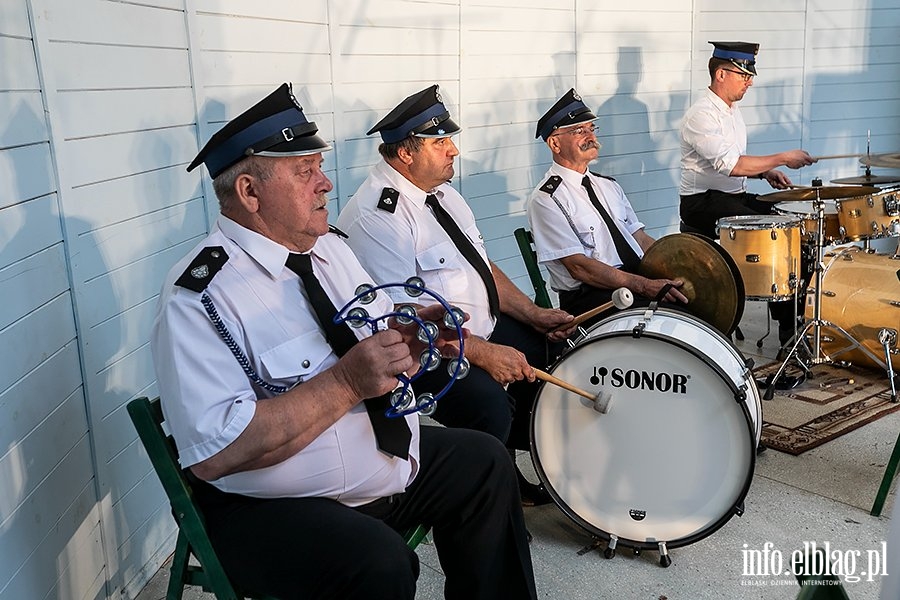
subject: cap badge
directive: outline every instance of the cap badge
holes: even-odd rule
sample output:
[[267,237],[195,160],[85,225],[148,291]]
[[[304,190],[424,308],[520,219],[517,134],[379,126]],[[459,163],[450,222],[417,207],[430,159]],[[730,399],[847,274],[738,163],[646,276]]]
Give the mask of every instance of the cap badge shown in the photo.
[[582,101],[582,97],[576,92],[573,91],[572,98],[577,101]]
[[206,278],[209,274],[209,269],[208,265],[204,264],[197,267],[191,270],[191,275],[196,279],[202,279]]
[[436,90],[435,93],[435,97],[438,103],[439,102],[443,102],[442,96],[441,96],[440,92]]

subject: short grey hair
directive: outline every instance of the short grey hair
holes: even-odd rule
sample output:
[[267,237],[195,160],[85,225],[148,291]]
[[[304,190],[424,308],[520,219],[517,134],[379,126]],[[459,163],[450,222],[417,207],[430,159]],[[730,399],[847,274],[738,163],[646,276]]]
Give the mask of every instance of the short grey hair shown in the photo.
[[225,212],[236,198],[235,187],[235,182],[238,177],[244,174],[250,175],[256,179],[263,181],[267,180],[272,174],[274,163],[264,157],[250,156],[229,167],[219,174],[213,181],[213,188],[219,201],[220,211]]

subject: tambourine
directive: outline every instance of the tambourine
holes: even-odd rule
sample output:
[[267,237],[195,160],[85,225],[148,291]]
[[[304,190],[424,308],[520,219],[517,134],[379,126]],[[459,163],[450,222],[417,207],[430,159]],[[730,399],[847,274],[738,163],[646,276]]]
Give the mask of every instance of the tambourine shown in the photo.
[[[410,378],[403,374],[396,375],[399,383],[390,396],[391,407],[384,413],[390,417],[399,417],[418,412],[426,416],[433,414],[436,409],[436,402],[443,397],[457,379],[465,378],[471,366],[464,356],[464,336],[462,326],[466,317],[461,309],[451,306],[438,294],[426,288],[423,279],[411,276],[405,283],[394,283],[379,285],[363,284],[357,287],[354,298],[342,307],[334,317],[335,324],[345,323],[351,327],[358,328],[368,325],[373,334],[379,330],[379,324],[393,317],[401,325],[418,324],[417,340],[428,345],[419,358],[420,370]],[[433,322],[420,319],[413,304],[403,304],[392,312],[374,317],[360,306],[349,308],[354,304],[367,305],[374,301],[378,290],[403,287],[407,295],[414,299],[427,293],[446,309],[441,325],[448,330],[455,329],[459,345],[458,355],[449,361],[447,368],[450,379],[437,394],[421,393],[416,399],[410,385],[425,372],[433,371],[439,367],[442,357],[434,342],[438,338],[439,326]]]

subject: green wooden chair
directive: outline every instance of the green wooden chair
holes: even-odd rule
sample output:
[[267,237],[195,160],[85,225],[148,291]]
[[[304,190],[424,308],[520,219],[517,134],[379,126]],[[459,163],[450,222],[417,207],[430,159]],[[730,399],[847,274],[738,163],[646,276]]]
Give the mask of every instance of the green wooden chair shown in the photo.
[[532,233],[528,230],[521,227],[513,231],[528,274],[535,292],[534,300],[536,305],[545,308],[552,308],[552,303],[547,290],[545,281],[540,270],[533,244],[533,238]]
[[[191,485],[180,467],[174,440],[164,432],[162,425],[164,420],[158,397],[152,401],[145,397],[140,397],[129,402],[126,408],[169,500],[173,515],[179,528],[166,596],[166,600],[181,600],[184,586],[189,585],[200,586],[204,591],[213,593],[218,600],[277,600],[267,596],[257,595],[235,588],[229,580],[214,550],[207,534],[203,517],[194,500]],[[427,536],[428,528],[420,525],[404,535],[409,548],[414,548]],[[192,556],[199,565],[189,564]]]
[[885,502],[900,464],[900,436],[898,436],[891,455],[870,513],[872,516],[880,516]]

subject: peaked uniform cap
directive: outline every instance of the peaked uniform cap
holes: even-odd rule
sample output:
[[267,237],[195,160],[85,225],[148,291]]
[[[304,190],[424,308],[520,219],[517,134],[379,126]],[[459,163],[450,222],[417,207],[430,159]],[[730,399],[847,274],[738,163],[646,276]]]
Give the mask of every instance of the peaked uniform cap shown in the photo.
[[755,60],[759,50],[759,43],[737,42],[710,42],[714,47],[712,57],[728,61],[743,72],[752,75],[756,75]]
[[435,84],[406,98],[368,131],[367,135],[379,132],[384,143],[389,144],[397,143],[408,137],[439,138],[453,136],[462,129],[452,120],[439,91],[439,86]]
[[187,168],[189,172],[204,162],[213,180],[229,167],[252,155],[271,156],[303,156],[322,152],[332,149],[317,133],[316,123],[308,121],[294,95],[290,83],[285,83],[253,106],[230,121],[212,136]]
[[585,104],[579,95],[573,87],[561,97],[537,122],[535,138],[541,137],[545,142],[553,132],[558,129],[596,120],[597,118]]

